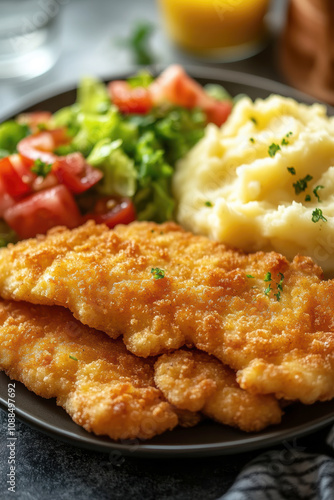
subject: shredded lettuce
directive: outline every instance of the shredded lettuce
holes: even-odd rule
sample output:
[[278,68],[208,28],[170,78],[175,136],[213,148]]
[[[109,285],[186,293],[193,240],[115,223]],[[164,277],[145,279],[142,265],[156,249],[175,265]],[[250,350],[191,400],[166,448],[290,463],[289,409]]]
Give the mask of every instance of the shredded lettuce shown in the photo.
[[[53,115],[54,126],[66,126],[73,138],[70,144],[58,147],[56,154],[67,154],[74,151],[79,151],[86,157],[89,164],[103,171],[105,177],[92,189],[97,195],[110,196],[123,196],[132,197],[139,220],[152,220],[160,222],[173,219],[174,203],[171,191],[171,181],[176,161],[185,155],[194,144],[203,136],[206,123],[206,117],[202,110],[196,109],[189,110],[181,107],[166,105],[155,107],[146,115],[123,115],[112,105],[105,84],[94,79],[85,78],[79,87],[77,101],[74,105],[62,109]],[[127,81],[131,87],[142,86],[147,87],[152,81],[152,76],[146,71],[142,71]]]
[[232,101],[233,99],[232,97],[226,89],[222,86],[218,84],[206,84],[204,87],[205,92],[211,97],[212,97],[217,100],[221,101],[228,100]]
[[97,188],[98,192],[104,195],[116,195],[120,196],[131,197],[135,194],[136,188],[136,184],[137,172],[134,166],[134,161],[125,154],[122,149],[122,140],[120,139],[113,141],[109,139],[102,139],[94,147],[87,159],[89,164],[103,171],[104,175]]
[[10,243],[15,243],[19,240],[15,232],[9,227],[5,221],[1,220],[0,221],[0,247],[4,247],[8,245]]
[[16,152],[16,147],[19,141],[25,137],[31,132],[28,126],[24,124],[20,124],[13,120],[11,120],[0,124],[0,143],[1,157],[8,156],[8,155]]
[[154,79],[152,75],[146,70],[141,70],[135,75],[127,79],[127,81],[131,88],[140,87],[147,88],[152,83]]
[[111,105],[109,96],[105,85],[97,79],[87,77],[82,79],[81,83],[78,89],[77,102],[80,108],[83,113],[105,113],[109,109]]

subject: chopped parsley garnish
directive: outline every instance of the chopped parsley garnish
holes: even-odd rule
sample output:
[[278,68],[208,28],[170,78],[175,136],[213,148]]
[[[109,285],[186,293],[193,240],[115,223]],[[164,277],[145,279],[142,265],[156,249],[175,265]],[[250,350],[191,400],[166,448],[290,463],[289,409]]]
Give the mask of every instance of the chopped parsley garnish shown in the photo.
[[208,201],[206,201],[205,204],[205,206],[210,207],[214,206],[213,205],[212,202]]
[[319,189],[324,189],[324,186],[320,185],[318,185],[314,188],[313,192],[316,197],[317,198],[319,202],[321,202],[318,192]]
[[265,295],[269,295],[272,289],[271,287],[271,283],[270,283],[272,279],[271,277],[271,273],[269,272],[267,272],[264,279],[264,282],[269,282],[269,283],[268,287],[264,290]]
[[252,143],[255,143],[255,139],[252,137],[248,140]]
[[247,274],[246,277],[249,278],[253,278],[255,277],[249,274]]
[[250,119],[256,126],[258,123],[255,117],[250,117]]
[[289,137],[293,135],[293,132],[291,131],[289,131],[286,135],[285,137]]
[[304,178],[300,179],[295,183],[293,185],[294,189],[295,187],[295,192],[297,195],[304,191],[307,187],[307,183],[313,179],[313,177],[309,175],[306,175]]
[[308,193],[305,197],[305,201],[308,202],[312,201],[311,200],[311,197]]
[[287,169],[292,175],[296,175],[296,171],[294,167],[287,167]]
[[69,355],[69,358],[73,360],[78,361],[78,360],[75,356]]
[[159,268],[152,268],[151,271],[155,280],[161,279],[165,277],[165,271]]
[[283,285],[284,275],[281,273],[279,273],[278,276],[280,276],[280,280],[278,284],[277,282],[277,287],[278,291],[273,295],[276,297],[277,301],[280,301],[281,295],[282,290],[283,292]]
[[289,143],[286,138],[283,138],[281,142],[281,145],[288,145]]
[[273,143],[269,146],[268,151],[269,156],[273,158],[280,149],[281,149],[279,145],[275,143]]
[[327,220],[323,215],[322,210],[318,208],[316,208],[312,213],[312,222],[314,222],[315,223],[320,221],[321,220],[325,222],[327,222]]
[[34,163],[32,167],[31,166],[31,171],[37,175],[37,176],[45,178],[51,171],[52,169],[52,164],[49,164],[39,159],[36,159]]

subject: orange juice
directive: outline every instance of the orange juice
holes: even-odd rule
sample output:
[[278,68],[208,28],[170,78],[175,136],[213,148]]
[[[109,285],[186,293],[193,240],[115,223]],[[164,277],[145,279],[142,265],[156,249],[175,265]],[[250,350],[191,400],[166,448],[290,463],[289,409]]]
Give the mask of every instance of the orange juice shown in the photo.
[[159,0],[159,2],[168,33],[173,41],[186,50],[202,55],[230,54],[232,58],[245,51],[253,50],[264,38],[264,17],[268,9],[269,0]]

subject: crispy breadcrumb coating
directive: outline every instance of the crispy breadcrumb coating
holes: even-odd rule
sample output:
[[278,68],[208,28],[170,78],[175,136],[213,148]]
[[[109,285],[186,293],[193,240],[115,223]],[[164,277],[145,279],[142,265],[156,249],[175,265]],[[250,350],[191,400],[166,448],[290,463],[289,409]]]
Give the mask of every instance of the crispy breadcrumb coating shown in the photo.
[[121,340],[112,340],[102,333],[81,324],[65,309],[58,307],[33,306],[26,303],[4,302],[0,300],[0,369],[5,371],[12,379],[23,382],[28,389],[45,398],[57,398],[57,404],[63,407],[76,423],[98,435],[107,435],[115,440],[136,438],[147,439],[175,427],[178,422],[178,417],[171,405],[165,401],[161,393],[155,386],[153,376],[153,360],[140,359],[128,352]]
[[231,369],[225,366],[214,357],[195,349],[190,351],[181,349],[169,354],[164,354],[155,362],[155,383],[169,402],[179,408],[193,412],[201,411],[207,416],[221,423],[236,427],[248,432],[261,430],[269,425],[281,423],[282,411],[278,402],[274,397],[265,395],[253,395],[240,388],[236,381],[236,375]]
[[323,281],[321,269],[309,258],[298,256],[290,263],[281,254],[259,252],[247,255],[201,236],[197,236],[185,231],[173,223],[158,224],[146,222],[136,222],[126,226],[117,226],[114,231],[90,222],[74,230],[54,229],[47,236],[20,242],[0,251],[0,294],[5,298],[43,304],[65,306],[82,322],[115,338],[121,334],[128,349],[139,356],[146,357],[161,354],[188,344],[212,354],[238,372],[237,379],[241,387],[253,393],[270,394],[289,400],[299,400],[306,404],[334,398],[334,281]]

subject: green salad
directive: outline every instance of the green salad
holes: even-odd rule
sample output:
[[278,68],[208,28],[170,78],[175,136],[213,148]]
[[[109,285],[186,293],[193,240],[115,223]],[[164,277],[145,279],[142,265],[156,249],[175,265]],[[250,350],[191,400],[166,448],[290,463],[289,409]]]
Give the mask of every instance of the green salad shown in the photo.
[[174,202],[171,190],[171,181],[176,162],[188,152],[201,138],[208,121],[220,125],[225,121],[232,108],[232,100],[219,86],[211,86],[206,90],[188,76],[180,66],[171,66],[155,80],[146,70],[126,80],[111,82],[107,85],[95,78],[85,78],[80,82],[75,103],[52,114],[47,111],[27,113],[0,125],[0,244],[4,245],[16,239],[27,238],[46,231],[56,225],[75,227],[89,219],[106,223],[110,228],[119,223],[128,223],[135,219],[161,222],[173,219]]

